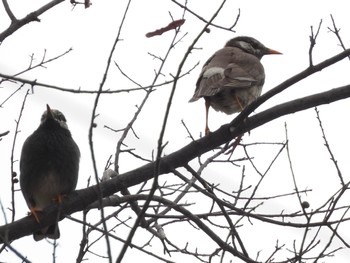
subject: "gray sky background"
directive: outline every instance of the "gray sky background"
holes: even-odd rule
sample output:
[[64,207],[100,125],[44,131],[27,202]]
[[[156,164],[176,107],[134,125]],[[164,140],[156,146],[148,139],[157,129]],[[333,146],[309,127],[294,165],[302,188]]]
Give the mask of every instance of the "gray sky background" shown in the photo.
[[[266,1],[252,0],[248,1],[228,1],[225,8],[215,20],[216,25],[230,26],[234,21],[240,7],[241,15],[234,33],[211,27],[211,32],[203,36],[192,53],[184,68],[188,70],[200,62],[191,74],[181,79],[177,88],[165,137],[170,142],[165,149],[165,154],[173,152],[190,142],[180,120],[183,120],[197,139],[204,130],[204,101],[188,103],[194,91],[196,81],[204,62],[230,38],[240,35],[253,36],[268,47],[282,52],[283,56],[266,56],[262,60],[267,75],[263,93],[308,67],[308,57],[310,26],[316,31],[322,18],[322,25],[314,52],[314,64],[342,51],[335,36],[326,27],[332,27],[331,13],[334,17],[345,45],[350,46],[350,1]],[[20,77],[72,89],[96,90],[101,81],[108,55],[117,32],[127,1],[92,1],[92,6],[85,10],[81,5],[73,8],[67,0],[40,17],[41,22],[27,25],[6,39],[0,46],[0,72],[9,75],[22,71],[29,65],[31,53],[35,55],[35,62],[40,61],[46,49],[47,58],[56,56],[72,48],[69,54],[41,68],[25,73]],[[334,168],[324,147],[314,110],[310,110],[278,119],[244,136],[243,143],[285,141],[285,122],[287,123],[294,168],[301,189],[313,188],[307,199],[313,207],[326,202],[325,198],[336,191],[339,187]],[[173,36],[173,31],[157,37],[145,38],[146,33],[167,25],[171,21],[168,11],[176,20],[181,18],[183,10],[170,1],[152,1],[132,1],[121,36],[123,40],[118,45],[113,58],[123,70],[142,85],[150,85],[159,62],[147,54],[163,55]],[[28,97],[22,119],[14,153],[15,159],[19,160],[22,143],[37,127],[46,104],[61,110],[67,118],[69,127],[82,152],[80,176],[77,189],[86,187],[88,177],[93,175],[88,139],[88,130],[95,95],[81,95],[35,87],[34,94]],[[98,108],[97,128],[93,131],[98,168],[101,173],[109,156],[114,153],[118,137],[103,126],[107,125],[115,129],[123,128],[130,119],[144,94],[137,92],[102,96]],[[345,100],[319,108],[327,135],[345,178],[350,179],[349,144],[348,135],[350,131],[346,116],[349,111],[349,101]],[[151,159],[152,150],[156,148],[170,86],[160,87],[148,103],[135,126],[135,130],[141,137],[137,140],[131,138],[126,141],[140,153]],[[348,60],[344,60],[336,65],[300,82],[262,105],[258,111],[289,100],[348,84],[350,79]],[[5,208],[10,207],[10,155],[15,125],[27,86],[0,108],[0,132],[11,131],[0,143],[1,162],[0,200]],[[205,24],[190,14],[186,14],[186,22],[181,28],[182,33],[189,32],[176,47],[165,67],[167,74],[158,81],[172,80],[170,74],[175,74],[184,53]],[[78,250],[82,226],[67,219],[60,222],[61,236],[58,247],[56,262],[74,262]],[[33,262],[51,262],[52,246],[46,241],[35,243],[30,235],[11,244]],[[291,176],[285,174],[287,162],[280,162],[274,169],[275,176],[265,182],[271,194],[291,191]],[[208,20],[221,1],[206,1],[190,0],[187,6]],[[42,5],[46,1],[8,1],[15,14],[19,19]],[[209,181],[228,186],[238,184],[240,178],[217,172],[211,167],[204,176]],[[135,87],[112,66],[106,87],[112,90]],[[209,123],[212,131],[234,118],[211,110]],[[252,233],[251,247],[263,248],[264,237],[272,235],[269,228],[262,228],[259,234]],[[21,193],[16,191],[16,219],[22,218],[28,211]],[[131,262],[141,255],[143,262],[155,262],[153,258],[149,257],[130,248],[124,262]],[[123,157],[119,172],[125,172],[140,165],[128,157]],[[0,87],[0,103],[12,92],[18,85],[6,84],[6,88]],[[327,259],[328,262],[348,262],[350,254],[348,250],[338,252],[336,260]],[[264,155],[268,159],[274,155],[268,146],[256,149],[256,159]],[[2,6],[0,12],[0,31],[4,30],[10,23]],[[0,254],[0,262],[20,262],[11,252]],[[284,208],[288,210],[289,203],[277,202],[270,206],[271,211],[279,212]],[[299,238],[302,233],[295,229],[281,229],[285,235]],[[0,216],[0,225],[6,224],[4,217]],[[138,230],[136,238],[142,238],[142,230]],[[178,235],[186,234],[185,226]],[[117,255],[120,248],[115,248],[113,256]],[[182,262],[176,255],[171,260]],[[19,171],[17,161],[14,169]],[[201,238],[193,237],[195,243]],[[267,165],[261,160],[261,167]],[[94,262],[108,262],[102,259]]]

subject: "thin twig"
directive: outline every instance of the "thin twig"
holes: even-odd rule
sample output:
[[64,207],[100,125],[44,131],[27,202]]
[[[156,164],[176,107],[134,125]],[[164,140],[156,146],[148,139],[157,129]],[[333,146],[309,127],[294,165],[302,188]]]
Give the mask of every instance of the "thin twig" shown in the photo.
[[[232,32],[236,32],[232,29],[236,26],[240,16],[240,9],[238,9],[238,13],[236,17],[235,21],[232,26],[228,27],[224,27],[213,23],[213,20],[209,21],[198,15],[198,12],[193,11],[187,7],[188,6],[182,4],[175,0],[173,0],[171,1],[184,9],[192,15],[194,16],[206,24],[217,28]],[[204,31],[207,32],[207,30]]]
[[326,136],[323,126],[320,116],[319,110],[315,106],[316,117],[318,121],[324,142],[324,146],[325,146],[330,156],[330,158],[336,169],[342,187],[344,187],[345,184],[342,173],[340,169],[337,161],[331,149]]
[[311,34],[309,38],[310,39],[309,56],[309,67],[312,67],[313,65],[313,58],[312,53],[314,48],[316,44],[316,40],[320,31],[321,26],[322,22],[322,20],[321,18],[316,34],[314,34],[313,26],[309,27],[311,28]]
[[107,224],[105,220],[104,210],[102,206],[102,191],[100,185],[95,156],[94,148],[93,143],[93,131],[97,108],[99,101],[100,96],[106,82],[109,71],[111,65],[112,57],[115,51],[116,47],[120,40],[121,32],[132,0],[129,0],[124,12],[118,31],[117,35],[113,44],[107,60],[106,68],[99,87],[99,91],[96,95],[92,112],[91,121],[89,129],[89,137],[88,135],[89,141],[90,149],[96,183],[99,194],[99,198],[98,200],[101,206],[100,212],[104,230],[106,243],[107,247],[107,251],[109,262],[112,263],[112,253],[109,239],[108,232]]
[[14,154],[16,143],[17,136],[20,131],[19,130],[19,126],[24,109],[25,104],[27,97],[29,93],[29,90],[27,90],[23,99],[22,105],[19,114],[18,118],[16,122],[15,131],[12,145],[10,163],[11,161],[11,190],[12,194],[11,195],[12,213],[12,217],[11,222],[14,222],[15,216],[15,186],[18,182],[17,174],[14,170],[14,165],[15,161],[14,158]]
[[[117,262],[121,262],[132,239],[139,225],[144,219],[144,215],[155,192],[157,188],[158,184],[157,175],[158,177],[158,170],[157,163],[161,157],[163,146],[162,140],[164,131],[162,130],[158,140],[158,145],[157,152],[156,163],[154,171],[155,175],[153,180],[152,187],[149,193],[149,197],[146,201],[142,209],[139,213],[137,218],[132,228],[129,233],[127,240],[118,256]],[[147,92],[141,105],[136,112],[132,120],[128,125],[129,129],[125,129],[122,137],[118,143],[118,150],[116,156],[117,157],[121,151],[119,147],[120,143],[125,138],[128,131],[132,126],[140,112],[143,107],[148,99],[150,94],[152,90]],[[168,49],[165,56],[161,61],[162,61],[161,65],[156,74],[155,79],[153,80],[154,84],[159,77],[162,70],[166,60],[174,46],[179,31],[177,30]],[[116,159],[115,164],[119,161]],[[162,128],[164,129],[164,124]]]
[[38,22],[40,21],[39,16],[41,15],[55,6],[63,2],[65,0],[53,0],[35,11],[34,11],[30,13],[25,17],[21,19],[12,20],[12,22],[10,26],[0,34],[0,43],[1,43],[9,36],[25,25],[30,23],[33,22]]
[[[345,44],[344,44],[342,39],[339,33],[340,32],[340,28],[337,27],[334,19],[331,13],[330,17],[331,15],[332,25],[333,23],[333,28],[328,27],[329,30],[335,34],[340,44],[340,46],[344,49],[342,50],[346,50]],[[348,57],[350,61],[350,56],[348,56]]]

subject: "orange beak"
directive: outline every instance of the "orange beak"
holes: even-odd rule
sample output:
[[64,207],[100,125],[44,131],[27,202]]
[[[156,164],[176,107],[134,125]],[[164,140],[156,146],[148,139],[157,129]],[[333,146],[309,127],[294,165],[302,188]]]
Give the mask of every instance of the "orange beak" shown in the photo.
[[271,54],[282,54],[282,53],[275,50],[271,49],[268,48],[266,51],[265,55],[266,53],[266,55]]

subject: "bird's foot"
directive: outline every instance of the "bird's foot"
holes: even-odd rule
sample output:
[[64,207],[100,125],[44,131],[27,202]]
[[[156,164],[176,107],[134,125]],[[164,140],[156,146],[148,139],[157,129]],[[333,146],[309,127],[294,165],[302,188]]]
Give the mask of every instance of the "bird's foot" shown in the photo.
[[239,144],[241,140],[243,135],[241,135],[237,137],[233,143],[232,143],[228,146],[228,150],[225,153],[225,155],[230,155],[230,157],[229,157],[230,159],[234,151]]

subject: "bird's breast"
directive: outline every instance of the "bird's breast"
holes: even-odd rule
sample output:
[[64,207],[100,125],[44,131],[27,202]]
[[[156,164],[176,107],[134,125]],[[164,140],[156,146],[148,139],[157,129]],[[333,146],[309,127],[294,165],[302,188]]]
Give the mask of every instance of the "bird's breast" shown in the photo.
[[55,198],[62,193],[62,185],[60,180],[60,176],[58,176],[55,172],[51,171],[46,174],[46,175],[41,177],[41,180],[36,181],[36,190],[32,192],[32,199],[34,200],[36,208],[43,209],[53,203]]

